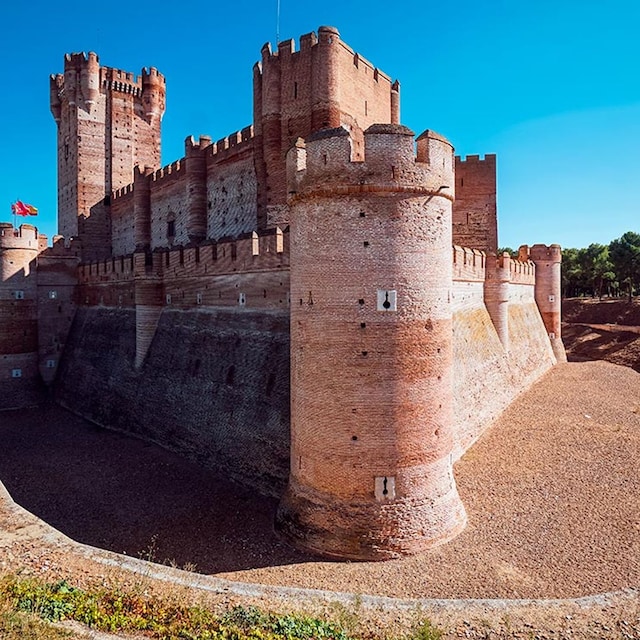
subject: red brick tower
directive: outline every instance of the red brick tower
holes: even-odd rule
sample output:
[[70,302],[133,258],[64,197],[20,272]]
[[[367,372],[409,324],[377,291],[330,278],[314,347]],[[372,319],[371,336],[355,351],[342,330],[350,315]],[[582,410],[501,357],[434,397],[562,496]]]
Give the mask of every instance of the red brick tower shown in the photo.
[[262,60],[254,66],[254,107],[255,163],[259,186],[258,199],[258,228],[265,228],[288,222],[286,204],[285,155],[299,137],[306,138],[314,131],[344,125],[349,129],[354,140],[354,159],[362,159],[363,131],[373,123],[399,123],[399,85],[356,53],[341,40],[336,28],[325,26],[300,38],[300,51],[295,51],[293,39],[280,42],[275,53],[267,42],[262,49]]
[[478,155],[469,155],[464,160],[459,157],[455,158],[456,200],[453,207],[453,241],[456,245],[478,249],[490,253],[496,253],[498,244],[497,231],[497,211],[496,158],[495,154],[487,154],[483,160]]
[[85,259],[101,258],[110,255],[110,229],[107,208],[111,191],[132,183],[134,166],[158,168],[160,164],[160,125],[165,106],[165,79],[156,69],[143,70],[141,77],[135,78],[131,73],[100,66],[96,53],[65,55],[64,73],[50,77],[50,95],[51,110],[58,127],[58,231],[66,237],[81,237],[83,241],[83,255]]
[[23,407],[38,403],[40,386],[38,343],[38,281],[36,269],[36,259],[39,249],[39,239],[37,229],[31,225],[23,224],[16,230],[11,223],[0,223],[0,409]]
[[536,244],[529,249],[529,257],[535,264],[536,269],[535,286],[535,299],[551,342],[554,354],[559,362],[566,362],[566,354],[561,337],[561,268],[562,254],[561,247],[555,243],[549,246],[541,244]]
[[289,487],[280,505],[276,526],[295,545],[334,557],[364,560],[390,558],[416,553],[455,536],[467,522],[452,473],[453,426],[452,405],[451,215],[454,188],[452,145],[431,131],[419,137],[417,163],[412,132],[400,125],[371,125],[364,134],[364,161],[352,162],[355,141],[344,127],[317,132],[289,152],[288,163],[291,221],[291,470]]

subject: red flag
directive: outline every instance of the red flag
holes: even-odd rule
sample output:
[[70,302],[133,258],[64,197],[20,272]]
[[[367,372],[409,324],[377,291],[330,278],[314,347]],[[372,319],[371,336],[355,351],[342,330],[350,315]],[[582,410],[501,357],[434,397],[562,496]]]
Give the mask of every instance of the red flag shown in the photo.
[[22,216],[37,215],[38,209],[32,205],[26,204],[19,200],[11,205],[12,212],[16,215]]
[[12,212],[16,215],[22,216],[26,216],[30,215],[28,210],[21,201],[17,201],[17,202],[11,205]]

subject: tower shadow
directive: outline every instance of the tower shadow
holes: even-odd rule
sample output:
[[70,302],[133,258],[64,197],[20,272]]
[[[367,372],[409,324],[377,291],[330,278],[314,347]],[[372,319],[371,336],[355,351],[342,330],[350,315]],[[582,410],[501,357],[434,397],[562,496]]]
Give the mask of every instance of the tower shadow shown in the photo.
[[44,408],[0,413],[0,479],[17,503],[74,540],[111,551],[210,574],[317,560],[290,547],[276,537],[272,527],[278,500],[259,495],[156,445],[97,427],[55,405]]

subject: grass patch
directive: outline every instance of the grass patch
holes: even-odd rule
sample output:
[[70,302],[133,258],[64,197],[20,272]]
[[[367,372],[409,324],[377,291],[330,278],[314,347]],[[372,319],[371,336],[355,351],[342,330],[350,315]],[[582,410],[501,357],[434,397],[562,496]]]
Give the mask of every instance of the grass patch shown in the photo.
[[[55,623],[65,620],[74,620],[97,630],[124,634],[143,633],[146,637],[167,640],[365,640],[357,631],[357,625],[334,622],[303,614],[275,614],[252,607],[235,606],[220,615],[200,606],[190,606],[168,599],[116,587],[98,587],[85,590],[75,587],[64,581],[48,583],[32,578],[25,579],[17,576],[6,576],[0,582],[0,613],[4,612],[0,624],[13,625],[18,629],[21,624],[32,625],[36,635],[28,635],[27,631],[17,631],[12,635],[0,628],[0,637],[10,640],[21,638],[48,639],[68,638],[72,636],[46,626],[44,634],[37,628],[44,623],[25,616],[36,616],[42,620]],[[428,621],[422,621],[411,634],[401,640],[439,640],[444,634]],[[380,629],[373,637],[385,640],[393,640]],[[371,640],[372,634],[363,634]]]
[[68,640],[74,637],[71,633],[53,628],[45,622],[32,616],[14,610],[5,603],[0,606],[0,637],[4,640]]

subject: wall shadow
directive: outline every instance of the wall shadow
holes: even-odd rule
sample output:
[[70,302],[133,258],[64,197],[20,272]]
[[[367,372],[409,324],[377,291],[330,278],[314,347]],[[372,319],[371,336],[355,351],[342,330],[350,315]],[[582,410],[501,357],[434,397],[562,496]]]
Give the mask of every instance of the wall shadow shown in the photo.
[[277,501],[257,494],[154,444],[97,427],[52,403],[44,408],[0,412],[0,479],[18,504],[76,541],[131,556],[188,568],[207,574],[318,560],[318,558],[296,551],[277,538],[273,530],[273,522]]

